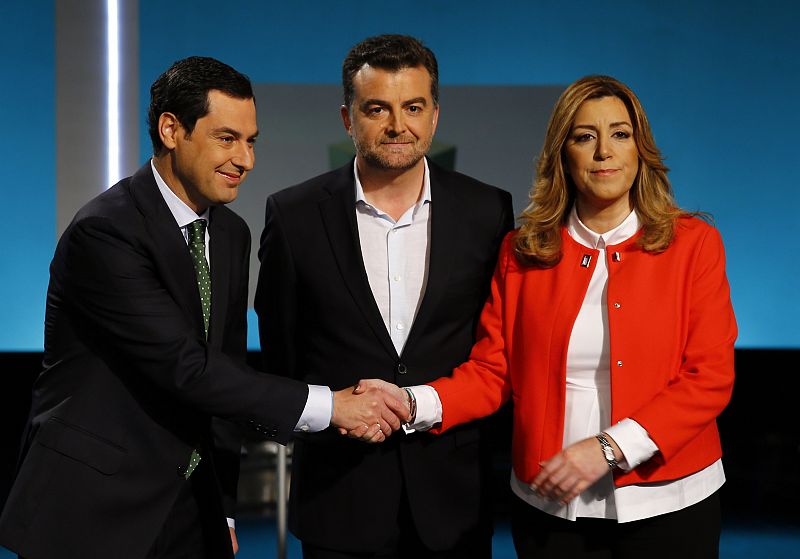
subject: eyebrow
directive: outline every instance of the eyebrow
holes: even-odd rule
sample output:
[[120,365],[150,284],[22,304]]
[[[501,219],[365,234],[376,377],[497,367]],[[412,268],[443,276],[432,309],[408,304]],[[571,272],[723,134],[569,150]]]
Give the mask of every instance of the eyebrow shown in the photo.
[[[212,133],[216,134],[223,133],[227,133],[232,135],[238,139],[242,137],[242,134],[238,131],[229,127],[218,127],[220,128],[213,129]],[[258,136],[259,132],[257,131],[247,139],[251,140],[254,139]]]
[[[632,128],[632,125],[627,121],[619,121],[610,123],[609,127],[613,127],[626,126]],[[575,129],[579,128],[583,128],[593,130],[597,130],[596,126],[589,124],[576,124],[571,128]]]
[[[366,107],[371,105],[388,106],[392,104],[387,101],[380,99],[373,98],[364,100],[360,105],[360,107]],[[407,100],[401,102],[401,106],[406,106],[419,103],[427,106],[427,100],[423,97],[418,97]]]

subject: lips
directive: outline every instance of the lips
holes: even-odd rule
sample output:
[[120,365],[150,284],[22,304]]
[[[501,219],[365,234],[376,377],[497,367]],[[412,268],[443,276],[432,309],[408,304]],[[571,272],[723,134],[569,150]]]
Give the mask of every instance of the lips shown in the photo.
[[620,170],[618,169],[601,169],[597,170],[591,171],[592,174],[596,176],[603,177],[611,176],[618,172]]
[[410,142],[385,142],[381,144],[383,149],[389,152],[405,152],[406,148],[414,149],[414,144]]
[[242,175],[235,173],[230,173],[221,171],[217,171],[218,175],[219,174],[227,181],[234,184],[238,184],[242,179]]

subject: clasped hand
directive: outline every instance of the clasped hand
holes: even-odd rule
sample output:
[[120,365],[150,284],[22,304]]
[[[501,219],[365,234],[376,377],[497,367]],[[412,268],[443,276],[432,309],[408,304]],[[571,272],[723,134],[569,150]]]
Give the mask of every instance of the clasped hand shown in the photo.
[[333,392],[334,403],[333,416],[331,423],[336,426],[341,434],[372,443],[382,442],[401,427],[402,423],[408,421],[410,412],[404,390],[390,383],[376,379],[359,382],[355,387]]
[[[531,487],[539,496],[553,501],[557,500],[564,506],[610,471],[597,439],[592,436],[572,444],[549,459],[541,463],[542,469],[533,481]],[[620,454],[615,442],[607,436],[615,450],[615,454]]]

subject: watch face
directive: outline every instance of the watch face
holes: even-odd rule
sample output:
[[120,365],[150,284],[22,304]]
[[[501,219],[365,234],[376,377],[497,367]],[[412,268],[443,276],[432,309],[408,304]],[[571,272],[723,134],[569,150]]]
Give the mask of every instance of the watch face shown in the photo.
[[603,446],[603,450],[605,457],[607,460],[611,461],[615,460],[614,455],[613,449],[609,446]]

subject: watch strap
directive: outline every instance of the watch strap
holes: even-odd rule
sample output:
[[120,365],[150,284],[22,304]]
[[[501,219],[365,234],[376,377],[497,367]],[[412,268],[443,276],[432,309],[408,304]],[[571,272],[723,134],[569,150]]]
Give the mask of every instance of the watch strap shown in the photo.
[[608,441],[604,433],[596,434],[596,438],[599,442],[606,461],[609,467],[609,469],[613,470],[618,467],[618,463],[614,456],[614,452],[613,448]]

